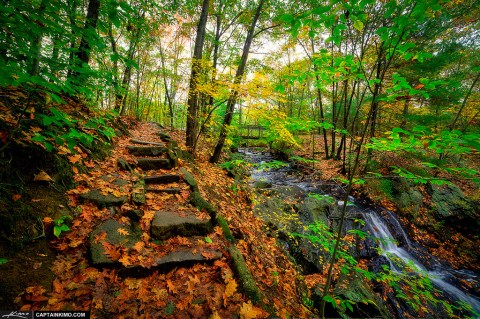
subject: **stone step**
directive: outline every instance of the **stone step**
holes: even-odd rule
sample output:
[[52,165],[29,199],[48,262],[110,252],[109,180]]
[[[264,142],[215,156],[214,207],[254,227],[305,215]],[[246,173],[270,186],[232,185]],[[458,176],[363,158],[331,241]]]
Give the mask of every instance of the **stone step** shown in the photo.
[[172,167],[170,160],[166,159],[150,158],[140,158],[136,160],[138,161],[136,166],[145,170],[168,169],[171,169]]
[[158,146],[165,147],[165,144],[163,142],[147,141],[136,139],[130,139],[130,142],[136,144],[149,145],[153,145]]
[[164,240],[174,236],[184,236],[186,237],[196,235],[205,235],[212,230],[212,226],[210,218],[206,219],[201,219],[197,217],[193,211],[169,209],[171,210],[156,211],[151,224],[151,236],[158,239]]
[[[116,264],[116,262],[108,257],[102,242],[106,241],[115,246],[121,246],[126,248],[130,248],[138,242],[141,241],[142,230],[138,227],[132,227],[128,225],[124,225],[114,219],[108,219],[97,226],[90,234],[89,239],[90,247],[89,252],[91,261],[94,266],[107,266]],[[122,235],[119,231],[120,229],[128,231],[128,235]],[[97,236],[101,236],[102,239],[97,239]]]
[[163,175],[158,175],[148,176],[144,178],[145,184],[168,184],[172,183],[179,182],[181,179],[180,175],[172,174],[165,174]]
[[130,154],[137,156],[155,156],[159,155],[166,154],[168,150],[166,147],[158,146],[135,146],[131,145],[133,146],[127,146],[127,149]]
[[85,200],[88,200],[94,203],[99,207],[103,207],[120,206],[129,200],[127,196],[121,196],[117,197],[112,194],[102,194],[101,190],[94,189],[84,194],[81,194],[80,197]]
[[185,265],[200,262],[205,262],[218,259],[222,257],[222,252],[216,249],[208,247],[194,247],[180,246],[169,252],[165,255],[153,256],[153,262],[148,264],[148,269],[141,265],[133,265],[125,267],[116,259],[110,257],[105,249],[104,243],[108,242],[109,246],[118,247],[123,250],[127,249],[127,253],[134,250],[134,245],[141,241],[143,232],[139,226],[124,225],[114,219],[108,219],[97,226],[89,235],[89,256],[93,266],[98,267],[105,267],[120,268],[119,271],[140,275],[148,275],[156,268]]
[[150,187],[146,187],[146,192],[158,193],[175,194],[180,194],[182,190],[183,189],[175,187],[159,189]]
[[171,141],[171,139],[170,135],[167,134],[162,132],[158,132],[156,133],[163,142],[167,142],[167,143]]
[[179,247],[163,256],[159,257],[154,257],[154,263],[147,268],[140,265],[134,265],[127,267],[121,267],[118,271],[119,275],[123,277],[132,277],[137,278],[149,276],[152,272],[157,270],[165,273],[171,269],[178,267],[188,267],[198,263],[203,263],[212,262],[221,258],[223,254],[219,249],[197,248]]

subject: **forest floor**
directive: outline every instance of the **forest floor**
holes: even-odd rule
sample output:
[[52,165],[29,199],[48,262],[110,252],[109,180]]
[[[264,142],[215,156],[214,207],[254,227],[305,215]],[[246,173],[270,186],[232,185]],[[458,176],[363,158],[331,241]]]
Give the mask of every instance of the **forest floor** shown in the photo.
[[[43,219],[48,240],[41,238],[14,252],[3,247],[2,255],[9,261],[0,267],[0,280],[3,293],[2,308],[28,310],[92,310],[92,318],[154,318],[170,316],[180,318],[196,317],[225,318],[235,316],[242,318],[264,318],[270,314],[256,306],[243,293],[234,273],[221,227],[216,226],[206,236],[174,237],[163,240],[151,240],[148,226],[156,211],[171,207],[181,211],[193,211],[193,207],[187,201],[189,189],[180,183],[169,185],[181,190],[176,194],[153,192],[147,193],[140,222],[142,233],[138,241],[128,249],[123,245],[108,247],[104,245],[107,255],[118,263],[101,267],[92,265],[89,248],[92,244],[89,235],[100,224],[108,220],[114,220],[124,226],[117,231],[128,239],[132,220],[127,213],[137,208],[134,204],[127,202],[116,208],[102,208],[93,202],[81,198],[95,188],[118,199],[132,191],[137,177],[129,172],[119,170],[116,163],[119,158],[136,161],[126,150],[132,138],[162,143],[156,134],[158,127],[148,123],[140,123],[131,131],[131,135],[117,138],[111,156],[102,161],[92,160],[83,153],[69,157],[77,187],[67,192],[68,203],[60,196],[53,182],[32,183],[45,193],[35,191],[22,199],[38,204],[39,217]],[[233,235],[237,239],[236,246],[241,252],[263,295],[263,303],[279,317],[293,316],[310,317],[310,311],[301,304],[305,292],[301,275],[276,244],[276,240],[262,231],[261,223],[253,214],[248,190],[235,188],[232,181],[222,169],[203,160],[201,151],[195,165],[180,159],[178,165],[192,172],[198,183],[201,194],[211,202],[228,222]],[[156,267],[153,256],[162,257],[180,246],[195,252],[204,250],[205,261],[176,267]],[[58,212],[67,209],[74,212],[69,231],[62,232],[58,239],[51,235],[54,224],[59,218]],[[146,271],[139,275],[123,274],[121,270],[130,268],[140,264]],[[208,256],[204,249],[219,251],[221,256]],[[169,133],[178,143],[184,139],[178,133]],[[85,165],[89,171],[80,173],[77,164]],[[95,241],[104,241],[106,234],[99,233]],[[125,186],[119,186],[114,182],[120,179],[126,181]],[[163,174],[165,170],[161,169],[151,173]],[[194,211],[201,218],[206,213]],[[145,173],[138,168],[134,171],[140,174]]]
[[[13,135],[8,135],[9,129],[19,127],[23,115],[28,125],[24,132],[18,132],[12,157],[0,157],[0,215],[2,224],[0,246],[0,310],[90,310],[93,318],[156,318],[160,317],[193,318],[265,318],[269,316],[306,318],[315,316],[305,304],[311,304],[307,290],[325,279],[322,275],[302,276],[300,269],[287,256],[274,237],[265,231],[265,224],[253,214],[252,197],[249,188],[231,179],[221,167],[208,163],[208,151],[213,148],[203,140],[199,145],[195,162],[179,159],[174,167],[145,170],[137,167],[132,171],[119,169],[118,160],[138,164],[140,159],[129,152],[129,146],[140,147],[131,139],[158,143],[159,149],[165,145],[157,132],[167,133],[183,150],[185,137],[183,132],[161,130],[155,124],[122,119],[129,128],[129,135],[115,136],[110,156],[98,160],[92,152],[75,146],[75,154],[63,146],[58,154],[67,160],[63,163],[64,174],[74,181],[76,187],[71,189],[55,175],[53,154],[25,146],[39,129],[36,125],[34,112],[18,115],[9,111],[24,102],[20,92],[9,92],[10,103],[0,104],[0,140],[4,145]],[[235,246],[240,252],[262,295],[262,300],[256,304],[245,293],[234,268],[228,242],[219,226],[205,228],[205,233],[190,233],[189,226],[166,238],[152,238],[151,225],[157,212],[180,212],[179,217],[201,223],[209,218],[207,213],[192,206],[189,200],[192,191],[183,178],[158,186],[149,186],[143,202],[131,200],[139,194],[139,176],[182,175],[181,170],[191,173],[197,182],[200,193],[226,219],[235,240]],[[411,223],[408,216],[400,216],[412,239],[421,243],[430,242],[429,251],[451,263],[456,268],[479,269],[478,260],[468,252],[479,246],[480,240],[450,225],[442,229],[447,241],[422,227],[416,226],[426,222]],[[355,187],[356,194],[399,213],[394,203],[376,187]],[[322,160],[311,170],[322,179],[339,178],[339,161]],[[108,235],[100,228],[115,223],[118,245],[109,245]],[[393,155],[378,154],[377,160],[387,165],[406,160]],[[471,183],[459,180],[458,184],[467,195],[474,195],[476,189]],[[91,197],[92,191],[118,204],[100,205]],[[92,247],[102,248],[108,258],[98,261],[92,255]],[[307,140],[297,154],[306,157],[313,152]],[[7,224],[16,224],[7,237],[5,229]],[[83,107],[69,103],[72,113]],[[170,261],[176,258],[188,262],[178,264]],[[321,148],[321,140],[316,140],[316,150]],[[471,162],[479,164],[478,157],[472,157]],[[57,238],[54,234],[55,229],[62,231]],[[6,171],[7,164],[15,168]],[[426,210],[418,218],[426,217]],[[73,216],[72,221],[62,216]]]

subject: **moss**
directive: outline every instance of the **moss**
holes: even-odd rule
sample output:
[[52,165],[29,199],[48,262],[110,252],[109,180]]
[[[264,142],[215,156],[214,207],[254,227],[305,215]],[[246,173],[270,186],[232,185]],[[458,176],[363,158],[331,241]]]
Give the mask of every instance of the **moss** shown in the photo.
[[206,201],[201,195],[198,191],[195,191],[190,194],[189,201],[192,205],[202,210],[204,210],[208,212],[212,219],[212,220],[216,220],[216,215],[217,211],[213,206],[213,205]]
[[255,281],[252,276],[246,265],[244,257],[241,253],[234,245],[229,245],[229,252],[233,262],[234,269],[236,273],[239,278],[240,284],[243,291],[255,304],[260,304],[263,298],[261,293],[256,285]]
[[231,243],[233,244],[235,241],[235,240],[231,232],[227,222],[221,215],[217,215],[217,219],[216,220],[218,224],[222,229],[224,237]]

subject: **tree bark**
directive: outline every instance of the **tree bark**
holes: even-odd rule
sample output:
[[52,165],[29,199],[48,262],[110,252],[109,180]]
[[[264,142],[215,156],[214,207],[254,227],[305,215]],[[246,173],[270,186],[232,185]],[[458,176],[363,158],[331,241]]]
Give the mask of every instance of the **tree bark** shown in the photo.
[[[90,58],[91,48],[90,44],[91,40],[90,37],[92,36],[88,34],[96,29],[99,15],[100,4],[101,4],[100,0],[90,0],[88,6],[86,19],[84,27],[80,44],[73,61],[73,65],[71,65],[68,78],[70,78],[79,76],[79,72],[77,68],[79,68],[84,64],[88,64]],[[81,81],[77,81],[78,83],[82,83]]]
[[198,123],[197,115],[199,106],[198,99],[199,101],[199,94],[197,90],[198,80],[201,68],[201,62],[203,51],[208,13],[209,4],[209,0],[203,0],[202,9],[199,22],[198,22],[191,70],[188,99],[187,103],[188,105],[186,124],[186,146],[193,155],[197,127]]
[[227,102],[227,107],[223,122],[218,140],[213,154],[210,159],[210,163],[215,163],[219,160],[224,144],[227,134],[227,127],[231,124],[233,115],[234,107],[239,93],[237,87],[241,84],[245,69],[251,44],[253,40],[256,24],[261,13],[265,0],[260,0],[256,10],[251,24],[247,34],[243,49],[241,60],[236,72],[233,88],[233,92],[231,92],[229,99]]

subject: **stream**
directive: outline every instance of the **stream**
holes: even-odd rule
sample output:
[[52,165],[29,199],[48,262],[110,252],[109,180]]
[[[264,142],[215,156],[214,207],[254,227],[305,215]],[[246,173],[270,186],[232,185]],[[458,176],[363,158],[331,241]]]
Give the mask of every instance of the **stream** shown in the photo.
[[[465,310],[453,310],[455,314],[470,318],[480,318],[480,299],[469,291],[469,285],[478,287],[480,280],[480,275],[468,270],[454,270],[441,260],[429,254],[426,249],[411,240],[407,235],[401,224],[393,213],[382,207],[373,209],[365,205],[350,195],[347,205],[348,211],[354,211],[356,216],[361,215],[365,223],[362,230],[370,235],[362,242],[361,246],[368,247],[358,256],[368,259],[376,273],[387,267],[394,273],[399,275],[407,273],[412,277],[428,277],[433,285],[440,293],[435,297],[452,305],[459,302],[474,310],[469,313]],[[265,163],[271,162],[276,159],[267,152],[251,149],[239,149],[245,161],[260,165],[251,172],[252,183],[259,182],[268,183],[268,188],[297,187],[304,191],[304,196],[311,193],[335,198],[336,205],[341,208],[345,203],[341,200],[344,196],[345,191],[342,185],[330,181],[326,182],[301,173],[287,163],[283,166],[277,165],[273,168],[265,169]],[[399,318],[418,317],[418,314],[407,300],[398,298],[399,292],[395,294],[389,293],[388,307],[392,316]],[[431,318],[448,318],[445,312],[437,304],[427,306]],[[354,224],[346,222],[346,230],[355,228]],[[404,287],[403,282],[399,287]]]

